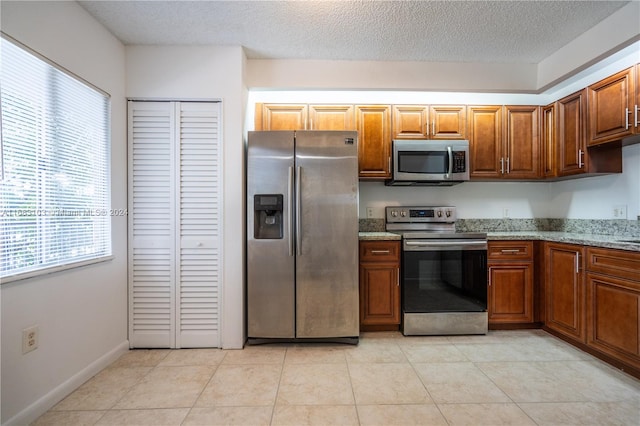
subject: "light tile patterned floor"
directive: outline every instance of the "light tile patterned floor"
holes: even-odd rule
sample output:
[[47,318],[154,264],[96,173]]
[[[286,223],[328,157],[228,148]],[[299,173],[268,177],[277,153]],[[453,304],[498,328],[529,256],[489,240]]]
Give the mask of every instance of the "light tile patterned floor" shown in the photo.
[[352,425],[605,425],[640,425],[640,382],[540,330],[490,332],[487,336],[406,337],[398,333],[363,333],[358,347],[332,344],[278,344],[247,347],[243,350],[194,349],[190,350],[132,350],[91,379],[37,420],[36,425]]

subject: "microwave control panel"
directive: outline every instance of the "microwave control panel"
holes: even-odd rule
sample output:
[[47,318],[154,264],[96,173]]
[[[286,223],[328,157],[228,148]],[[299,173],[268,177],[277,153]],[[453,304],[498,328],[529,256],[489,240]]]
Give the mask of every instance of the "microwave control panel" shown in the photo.
[[453,173],[462,173],[466,172],[466,166],[465,168],[466,163],[465,159],[466,153],[465,151],[453,151]]

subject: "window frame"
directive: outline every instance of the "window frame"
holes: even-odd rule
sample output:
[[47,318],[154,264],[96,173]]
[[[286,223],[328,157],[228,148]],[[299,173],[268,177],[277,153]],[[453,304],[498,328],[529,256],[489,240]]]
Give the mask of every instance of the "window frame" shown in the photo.
[[[10,43],[40,61],[101,96],[105,104],[104,141],[102,147],[104,148],[103,169],[104,174],[103,199],[106,203],[105,221],[100,223],[107,228],[102,234],[101,247],[106,248],[94,257],[82,258],[66,256],[59,264],[44,263],[40,253],[38,257],[38,261],[30,268],[26,270],[22,269],[4,276],[0,275],[0,285],[35,277],[105,262],[114,259],[113,250],[113,214],[111,193],[112,179],[111,155],[112,149],[111,124],[112,111],[111,98],[110,94],[92,84],[1,31],[0,32],[0,43]],[[3,136],[2,106],[0,106],[0,186],[5,181],[6,175],[5,143]],[[38,229],[38,244],[42,244],[45,240],[41,237],[49,233],[42,231],[41,225],[37,225]],[[52,194],[40,188],[35,196],[39,199]],[[57,140],[49,145],[55,146],[64,141]],[[118,209],[121,214],[126,217],[126,209]],[[47,85],[51,85],[54,80],[47,80]],[[4,255],[3,250],[0,246],[0,256]],[[0,232],[3,226],[0,222]]]

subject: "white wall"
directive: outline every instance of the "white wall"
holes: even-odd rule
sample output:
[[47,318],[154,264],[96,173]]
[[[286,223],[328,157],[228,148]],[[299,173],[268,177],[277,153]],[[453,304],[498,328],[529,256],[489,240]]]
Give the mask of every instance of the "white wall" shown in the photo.
[[223,228],[223,256],[221,342],[223,348],[241,348],[244,342],[244,183],[244,146],[242,130],[245,111],[245,88],[243,83],[245,57],[241,47],[128,46],[126,50],[127,98],[215,99],[222,99],[223,111],[223,174],[224,185],[222,218]]
[[621,174],[558,182],[550,184],[548,217],[556,218],[613,219],[613,206],[627,205],[627,219],[636,220],[640,215],[640,144],[623,147],[623,173]]
[[[126,217],[112,217],[114,259],[103,263],[1,285],[1,336],[2,424],[26,424],[109,363],[127,349],[127,302]],[[112,122],[111,174],[112,178],[112,208],[126,208],[126,148],[125,57],[124,46],[74,2],[2,2],[2,31],[55,62],[111,94]],[[40,327],[40,340],[38,349],[25,355],[21,354],[21,329],[36,324]]]

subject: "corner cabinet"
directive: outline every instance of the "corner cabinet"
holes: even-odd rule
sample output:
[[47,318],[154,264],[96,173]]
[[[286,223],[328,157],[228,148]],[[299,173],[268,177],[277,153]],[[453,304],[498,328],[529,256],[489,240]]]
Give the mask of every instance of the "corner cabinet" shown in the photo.
[[375,330],[399,330],[400,318],[400,241],[386,241],[359,241],[359,276],[360,298],[360,327],[362,331]]
[[532,241],[488,241],[488,271],[489,275],[488,294],[488,317],[490,326],[500,324],[529,324],[534,322],[534,258],[533,254],[534,246]]
[[545,242],[545,261],[546,271],[545,276],[546,314],[545,327],[581,344],[586,342],[585,317],[585,275],[582,266],[585,251],[584,247],[571,244]]
[[358,143],[359,177],[362,178],[386,179],[391,177],[391,105],[355,105],[356,127],[359,137]]
[[604,144],[587,148],[587,107],[588,89],[584,89],[568,96],[556,102],[556,158],[556,176],[561,177],[583,174],[587,175],[617,173],[622,173],[622,153],[620,144]]

